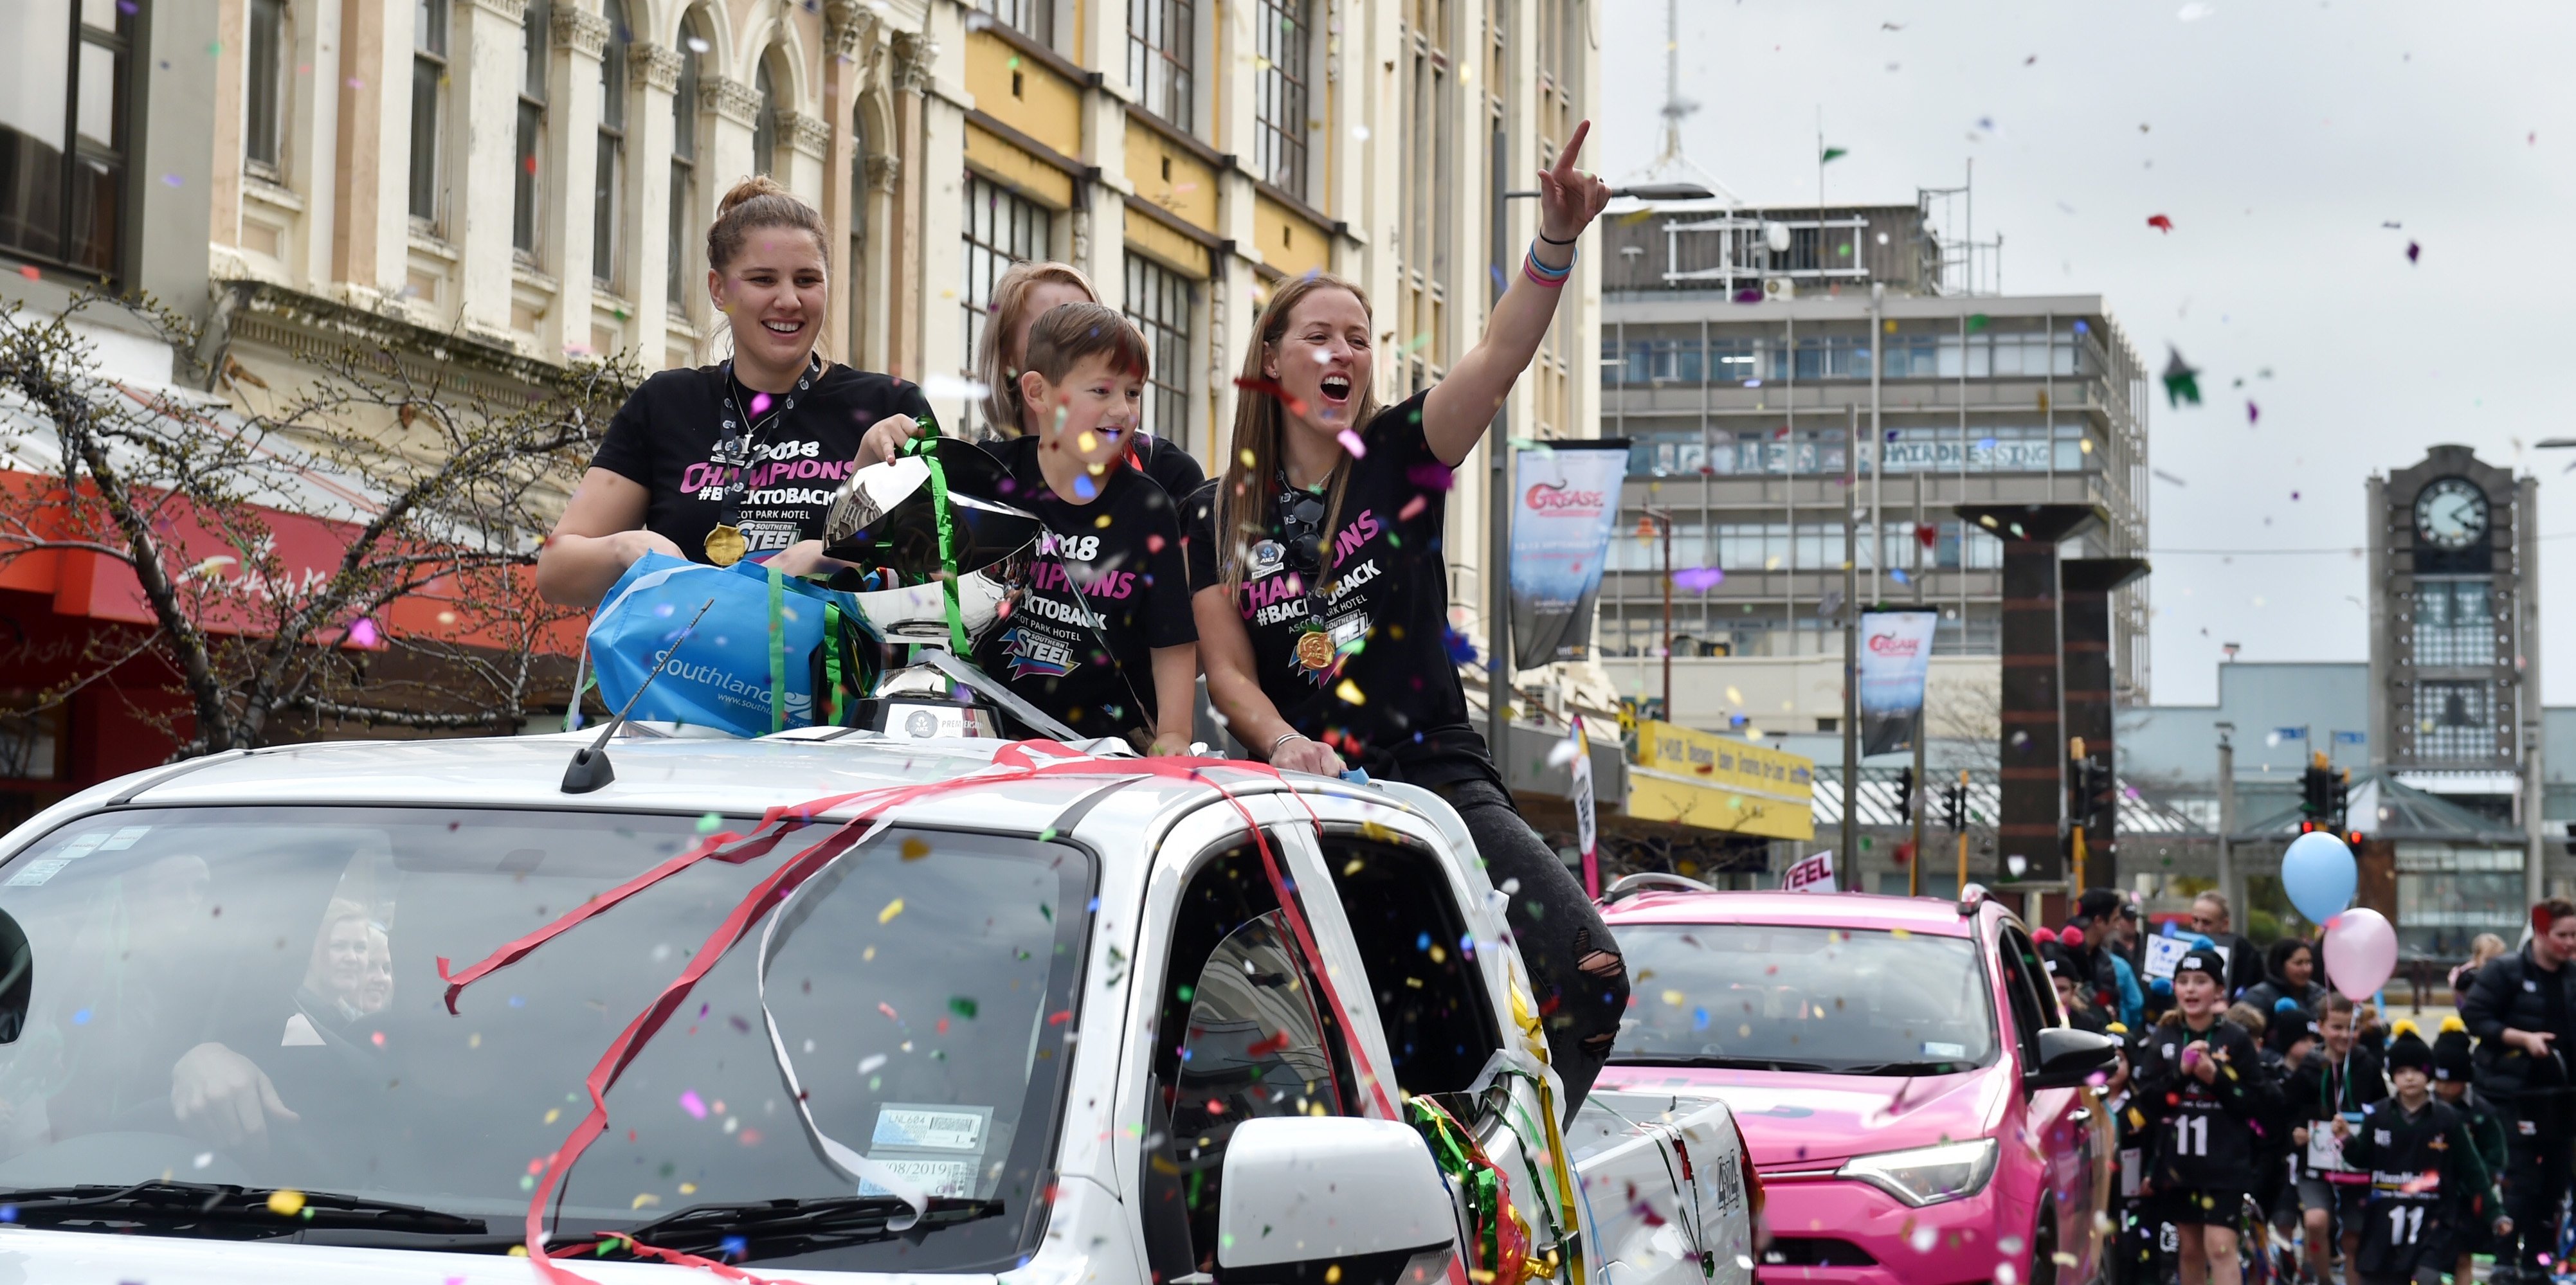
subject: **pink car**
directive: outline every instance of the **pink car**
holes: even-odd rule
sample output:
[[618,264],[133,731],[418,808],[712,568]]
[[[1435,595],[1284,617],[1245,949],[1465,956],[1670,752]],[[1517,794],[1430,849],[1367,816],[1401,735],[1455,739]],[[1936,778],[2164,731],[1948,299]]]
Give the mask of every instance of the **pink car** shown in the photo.
[[1613,889],[1605,913],[1632,972],[1632,1005],[1601,1087],[1713,1090],[1732,1107],[1762,1182],[1770,1243],[1757,1270],[1758,1281],[1933,1285],[2093,1281],[2107,1275],[2100,1216],[2114,1194],[2113,1131],[2095,1081],[2114,1067],[2115,1041],[2065,1026],[2049,980],[2019,919],[1973,886],[1965,903],[1865,894],[1721,893],[1673,876],[1635,876]]

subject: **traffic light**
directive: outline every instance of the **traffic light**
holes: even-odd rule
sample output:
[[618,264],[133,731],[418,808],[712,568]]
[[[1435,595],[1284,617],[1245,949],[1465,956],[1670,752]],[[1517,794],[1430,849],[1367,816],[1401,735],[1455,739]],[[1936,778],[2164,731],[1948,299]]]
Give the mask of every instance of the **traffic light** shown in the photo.
[[2321,753],[2313,755],[2311,764],[2303,771],[2301,812],[2306,818],[2323,819],[2333,814],[2334,805],[2331,774],[2326,764],[2326,756]]
[[2348,803],[2351,790],[2351,772],[2348,767],[2330,781],[2328,794],[2329,810],[2327,814],[2333,821],[2333,828],[2339,831],[2346,828]]
[[1912,815],[1912,802],[1916,784],[1915,774],[1910,766],[1900,770],[1897,783],[1896,812],[1900,819],[1910,819]]
[[[1942,796],[1944,821],[1948,830],[1955,834],[1964,828],[1967,788],[1962,786],[1945,787]],[[2576,851],[2576,824],[2570,824],[2571,851]]]
[[2572,856],[2576,856],[2576,822],[2567,822],[2565,828],[2568,838],[2565,846],[2568,853]]

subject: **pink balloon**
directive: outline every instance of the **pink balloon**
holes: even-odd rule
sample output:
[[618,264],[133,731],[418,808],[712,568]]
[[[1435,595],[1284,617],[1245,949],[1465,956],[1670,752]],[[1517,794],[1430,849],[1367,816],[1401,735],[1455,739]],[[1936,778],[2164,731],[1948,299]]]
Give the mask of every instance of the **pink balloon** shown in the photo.
[[2393,973],[2398,959],[2398,942],[2392,924],[2374,910],[2353,907],[2331,918],[2324,927],[2323,952],[2328,978],[2338,991],[2358,1003],[2366,1000],[2379,991]]

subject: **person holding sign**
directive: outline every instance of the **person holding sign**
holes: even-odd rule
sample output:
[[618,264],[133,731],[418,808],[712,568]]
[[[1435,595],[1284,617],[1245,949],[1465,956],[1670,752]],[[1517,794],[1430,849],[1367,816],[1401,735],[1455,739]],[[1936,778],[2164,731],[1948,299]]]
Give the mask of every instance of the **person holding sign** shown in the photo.
[[922,391],[910,383],[828,362],[814,351],[832,300],[825,223],[813,208],[764,175],[745,180],[726,194],[707,236],[707,289],[731,330],[733,357],[720,365],[664,371],[645,381],[613,418],[587,471],[538,557],[537,587],[550,603],[591,608],[646,551],[719,566],[759,557],[787,575],[825,575],[846,565],[822,556],[820,535],[833,498],[869,429],[885,423],[901,434],[932,415]]
[[2301,1156],[2300,1199],[2312,1266],[2319,1282],[2330,1279],[2335,1246],[2340,1245],[2346,1264],[2346,1285],[2360,1285],[2354,1258],[2360,1241],[2362,1204],[2369,1190],[2369,1174],[2344,1162],[2335,1123],[2352,1124],[2370,1105],[2387,1099],[2387,1086],[2378,1058],[2357,1040],[2356,1005],[2340,993],[2329,993],[2319,1009],[2322,1048],[2294,1070],[2286,1090],[2299,1122],[2291,1137]]
[[2248,1033],[2224,1019],[2224,963],[2214,951],[2196,948],[2177,963],[2174,984],[2177,1007],[2149,1031],[2142,1050],[2131,1109],[2145,1114],[2155,1136],[2146,1185],[2151,1207],[2176,1229],[2182,1285],[2241,1285],[2237,1230],[2246,1197],[2259,1186],[2257,1125],[2279,1108],[2280,1090],[2263,1068],[2260,1054]]
[[2446,1103],[2434,1100],[2428,1088],[2436,1057],[2411,1022],[2399,1021],[2387,1053],[2396,1095],[2367,1109],[2357,1124],[2336,1116],[2328,1125],[2341,1140],[2344,1160],[2370,1177],[2359,1250],[2347,1257],[2363,1285],[2441,1285],[2444,1270],[2454,1265],[2452,1248],[2465,1230],[2482,1225],[2501,1238],[2513,1228],[2463,1115]]

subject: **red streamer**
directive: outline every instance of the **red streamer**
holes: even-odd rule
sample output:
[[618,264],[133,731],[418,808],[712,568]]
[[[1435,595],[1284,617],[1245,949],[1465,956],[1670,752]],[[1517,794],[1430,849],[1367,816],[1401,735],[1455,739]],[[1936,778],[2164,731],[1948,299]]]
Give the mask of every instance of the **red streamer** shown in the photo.
[[[948,780],[837,795],[765,812],[760,826],[765,829],[791,818],[801,821],[863,799],[860,810],[832,834],[756,885],[714,929],[683,971],[621,1031],[584,1079],[591,1107],[545,1164],[527,1209],[526,1234],[532,1262],[553,1285],[596,1285],[556,1264],[556,1258],[588,1253],[596,1240],[557,1253],[542,1251],[545,1209],[574,1164],[607,1128],[605,1096],[644,1047],[688,998],[694,987],[758,921],[822,868],[867,837],[889,809],[952,791],[1047,776],[1084,775],[1182,779],[1213,787],[1245,820],[1292,935],[1345,1031],[1353,1028],[1304,913],[1263,829],[1238,797],[1208,773],[1212,768],[1279,776],[1266,765],[1219,759],[1102,760],[1052,741],[1014,741],[997,751],[991,767]],[[462,990],[576,926],[708,857],[739,864],[768,854],[789,831],[784,827],[749,840],[722,832],[491,953],[462,971],[451,973],[447,957],[436,961],[452,1014]],[[712,1270],[728,1278],[767,1285],[764,1279],[712,1260],[647,1245],[619,1236],[639,1255]],[[1351,1053],[1379,1118],[1402,1119],[1356,1040]]]

